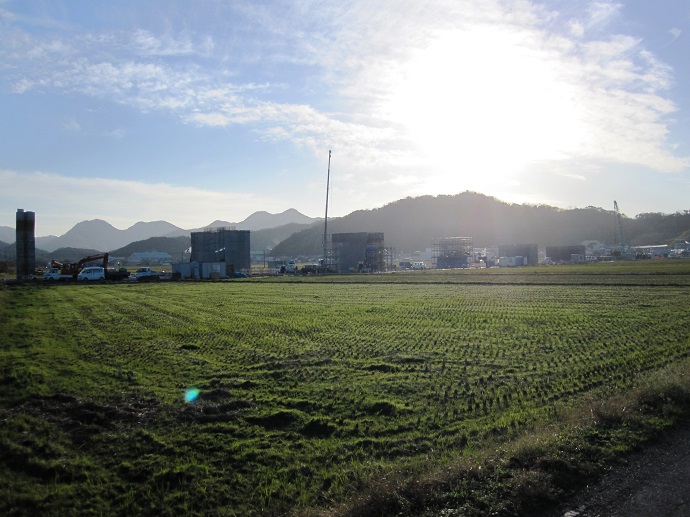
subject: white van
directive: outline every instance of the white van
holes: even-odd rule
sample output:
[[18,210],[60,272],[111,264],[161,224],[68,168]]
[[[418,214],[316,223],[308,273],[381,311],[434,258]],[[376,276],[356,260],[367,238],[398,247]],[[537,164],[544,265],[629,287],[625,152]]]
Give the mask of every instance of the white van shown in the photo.
[[412,263],[412,269],[415,270],[422,270],[426,269],[426,265],[424,262],[420,261],[417,261]]
[[86,267],[78,274],[77,279],[80,281],[94,281],[105,280],[105,271],[103,267]]

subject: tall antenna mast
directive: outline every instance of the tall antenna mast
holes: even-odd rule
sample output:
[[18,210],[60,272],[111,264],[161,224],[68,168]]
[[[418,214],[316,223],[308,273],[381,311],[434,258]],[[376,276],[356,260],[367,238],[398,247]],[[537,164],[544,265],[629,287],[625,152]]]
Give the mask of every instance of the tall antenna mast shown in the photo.
[[325,217],[324,225],[323,248],[324,265],[327,266],[327,232],[328,210],[329,191],[330,181],[330,170],[331,154],[331,150],[329,150],[328,159],[327,187],[326,194]]

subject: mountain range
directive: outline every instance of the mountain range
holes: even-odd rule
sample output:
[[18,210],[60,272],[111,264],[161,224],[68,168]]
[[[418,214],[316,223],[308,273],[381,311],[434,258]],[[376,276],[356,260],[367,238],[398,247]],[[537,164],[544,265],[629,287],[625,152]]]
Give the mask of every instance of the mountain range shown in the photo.
[[[690,240],[690,210],[671,214],[653,213],[639,214],[633,218],[597,207],[562,209],[545,205],[510,204],[475,192],[465,192],[454,195],[408,197],[373,210],[361,210],[328,221],[328,233],[363,232],[383,232],[386,246],[400,252],[412,252],[431,248],[433,238],[465,236],[472,237],[475,248],[503,244],[537,244],[541,247],[578,244],[592,239],[612,245],[616,243],[616,235],[620,229],[626,243],[634,245],[668,244]],[[84,256],[94,250],[107,251],[116,256],[127,256],[135,251],[161,251],[174,248],[175,253],[184,250],[191,232],[200,230],[185,230],[165,221],[140,222],[125,230],[119,230],[102,220],[80,222],[61,237],[36,237],[36,248],[64,258],[74,254]],[[324,227],[322,219],[308,217],[291,208],[280,214],[257,212],[240,223],[215,221],[205,228],[233,226],[237,229],[251,230],[251,247],[253,251],[270,250],[273,256],[316,256],[321,252]],[[0,241],[14,242],[15,229],[0,226]],[[11,249],[3,254],[12,255]]]
[[[60,236],[44,236],[35,238],[36,248],[51,252],[61,248],[94,249],[104,251],[112,251],[125,246],[133,242],[141,241],[155,237],[173,237],[190,236],[191,232],[200,231],[206,228],[231,227],[240,230],[249,230],[253,232],[265,229],[271,229],[287,225],[300,225],[312,223],[320,219],[307,217],[294,209],[290,209],[278,214],[273,214],[263,211],[259,211],[254,213],[241,222],[235,223],[217,220],[203,228],[193,229],[183,229],[165,221],[139,222],[124,230],[119,230],[107,222],[99,219],[79,222],[67,232]],[[15,241],[16,229],[5,226],[0,226],[0,240],[10,244]]]
[[[616,232],[620,229],[625,243],[632,245],[672,244],[677,241],[690,241],[690,210],[673,214],[647,213],[630,218],[602,208],[562,209],[545,205],[511,204],[475,192],[465,192],[454,195],[424,196],[399,200],[374,210],[361,210],[328,222],[328,233],[369,232],[383,232],[386,246],[398,252],[411,253],[433,247],[434,238],[453,237],[472,237],[474,247],[484,248],[501,244],[536,244],[540,247],[572,245],[594,240],[611,245],[617,244]],[[323,225],[313,225],[288,237],[273,248],[272,255],[279,256],[319,255],[322,249]]]

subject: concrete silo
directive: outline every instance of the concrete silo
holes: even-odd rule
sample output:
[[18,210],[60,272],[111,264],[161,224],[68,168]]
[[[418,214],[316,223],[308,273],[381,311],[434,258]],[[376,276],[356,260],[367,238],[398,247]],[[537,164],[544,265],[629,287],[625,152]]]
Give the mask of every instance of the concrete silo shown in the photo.
[[17,280],[30,277],[35,274],[35,213],[32,211],[25,211],[22,209],[17,209],[16,218],[16,276]]

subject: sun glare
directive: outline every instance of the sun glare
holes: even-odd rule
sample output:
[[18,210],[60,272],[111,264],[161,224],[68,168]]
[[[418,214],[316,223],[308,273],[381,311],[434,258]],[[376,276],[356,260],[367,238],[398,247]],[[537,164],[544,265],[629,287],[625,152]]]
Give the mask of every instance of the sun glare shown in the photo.
[[194,402],[197,398],[200,392],[201,391],[197,388],[192,387],[185,389],[184,396],[184,398],[185,402],[190,403]]
[[567,82],[567,70],[562,63],[562,56],[551,55],[535,42],[523,41],[521,33],[487,27],[472,30],[443,33],[404,66],[402,78],[388,104],[387,115],[406,129],[408,136],[420,153],[420,165],[441,173],[435,181],[444,182],[449,189],[474,188],[514,181],[519,172],[530,162],[559,159],[576,150],[583,140],[581,116],[578,112],[575,89]]

